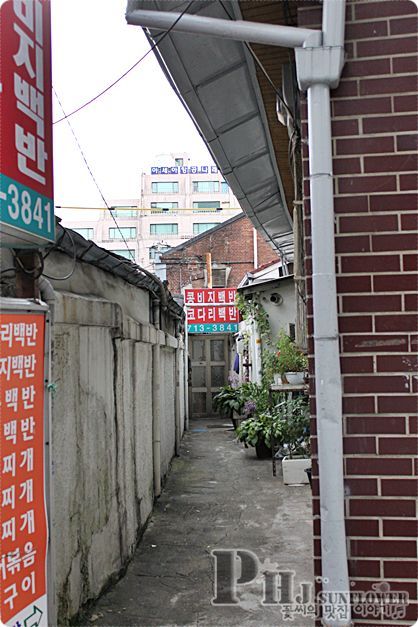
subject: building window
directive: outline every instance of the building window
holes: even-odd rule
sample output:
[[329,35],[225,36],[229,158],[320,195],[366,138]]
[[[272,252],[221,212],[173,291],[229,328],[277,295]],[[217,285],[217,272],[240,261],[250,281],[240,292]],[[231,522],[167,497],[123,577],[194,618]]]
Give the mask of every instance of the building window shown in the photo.
[[150,235],[178,235],[178,223],[161,223],[159,224],[150,224]]
[[86,239],[92,239],[94,236],[94,229],[92,228],[86,228],[82,227],[78,228],[79,227],[75,227],[71,229],[76,232],[82,236]]
[[194,223],[193,226],[193,234],[196,235],[204,232],[218,225],[220,223]]
[[198,193],[214,193],[219,192],[219,181],[193,181],[193,192]]
[[113,227],[109,229],[109,239],[136,239],[136,227],[121,227],[119,228]]
[[162,211],[167,211],[171,209],[178,209],[178,202],[151,202],[151,209],[158,209]]
[[170,182],[163,181],[159,182],[151,182],[152,193],[178,193],[179,189],[179,185],[178,182]]
[[218,201],[199,201],[197,202],[193,202],[193,208],[196,209],[220,209],[220,202]]
[[160,260],[160,256],[169,250],[170,250],[170,246],[153,246],[149,248],[149,259],[159,263]]
[[226,287],[227,277],[227,268],[212,268],[212,287]]
[[229,186],[227,182],[221,182],[221,191],[224,195],[225,194],[229,193]]
[[130,261],[134,261],[135,259],[135,250],[133,249],[128,249],[124,248],[126,249],[113,249],[109,251],[111,252],[130,260]]
[[137,216],[137,210],[133,209],[127,209],[120,208],[116,209],[111,209],[111,213],[114,217],[123,218],[132,218]]

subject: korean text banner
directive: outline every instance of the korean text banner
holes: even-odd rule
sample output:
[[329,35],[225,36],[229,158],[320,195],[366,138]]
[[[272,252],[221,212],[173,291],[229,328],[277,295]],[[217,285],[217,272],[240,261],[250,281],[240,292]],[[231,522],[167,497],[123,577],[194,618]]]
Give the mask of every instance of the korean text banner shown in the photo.
[[228,305],[234,305],[236,296],[236,288],[194,288],[192,289],[185,289],[184,295],[185,305],[219,304]]
[[52,104],[50,18],[50,2],[46,0],[8,0],[0,3],[0,85],[0,138],[0,224],[34,236],[41,241],[54,241],[53,165],[52,160]]
[[0,446],[1,481],[0,538],[0,581],[1,585],[0,614],[2,624],[47,626],[46,573],[47,545],[47,525],[45,495],[44,415],[44,351],[45,317],[41,314],[16,313],[12,314],[0,314]]

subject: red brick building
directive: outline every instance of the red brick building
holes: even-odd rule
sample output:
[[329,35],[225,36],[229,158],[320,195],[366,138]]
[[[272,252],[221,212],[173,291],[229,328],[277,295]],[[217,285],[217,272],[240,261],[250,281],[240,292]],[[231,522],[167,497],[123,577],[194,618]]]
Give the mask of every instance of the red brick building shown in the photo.
[[[386,581],[392,590],[408,592],[412,601],[403,621],[375,620],[373,624],[410,624],[417,619],[417,533],[416,504],[418,481],[416,466],[417,444],[417,285],[417,154],[416,74],[417,66],[416,6],[411,2],[399,0],[394,2],[348,2],[346,14],[346,62],[339,87],[332,94],[333,166],[335,177],[335,233],[341,364],[343,384],[343,416],[346,523],[350,582],[354,590],[369,588],[373,581]],[[311,269],[308,151],[305,143],[304,158],[306,258],[308,276]],[[321,575],[318,480],[314,480],[314,506],[316,574]],[[315,412],[315,360],[312,351],[313,317],[311,303],[311,282],[308,277],[308,320],[311,339],[311,401]],[[300,26],[320,26],[322,9],[313,5],[298,10]],[[307,136],[306,109],[302,108],[304,140]],[[355,625],[363,625],[358,615]]]
[[243,213],[220,224],[174,248],[163,255],[161,259],[166,265],[168,287],[174,295],[180,295],[184,286],[201,287],[206,287],[206,268],[205,253],[211,253],[212,259],[213,287],[236,287],[247,273],[260,266],[277,260],[277,253],[258,234],[250,221]]

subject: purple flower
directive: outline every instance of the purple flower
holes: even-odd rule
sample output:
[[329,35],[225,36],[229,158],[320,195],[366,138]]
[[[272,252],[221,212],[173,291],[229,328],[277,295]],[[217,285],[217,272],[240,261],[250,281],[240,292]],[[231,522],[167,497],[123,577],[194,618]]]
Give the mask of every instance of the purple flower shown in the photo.
[[255,401],[251,400],[247,400],[249,401],[246,401],[243,408],[243,412],[246,417],[250,416],[254,413],[256,409],[256,405]]

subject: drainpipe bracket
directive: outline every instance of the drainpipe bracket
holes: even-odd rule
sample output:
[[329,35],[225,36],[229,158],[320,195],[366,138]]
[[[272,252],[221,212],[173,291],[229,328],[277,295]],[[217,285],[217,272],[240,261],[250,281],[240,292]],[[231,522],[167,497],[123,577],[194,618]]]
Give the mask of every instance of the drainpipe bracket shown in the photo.
[[344,54],[344,48],[339,46],[327,47],[322,46],[320,47],[301,47],[295,48],[295,54],[298,84],[300,89],[304,91],[309,88],[312,84],[324,84],[333,89],[338,86],[343,66],[345,61]]

